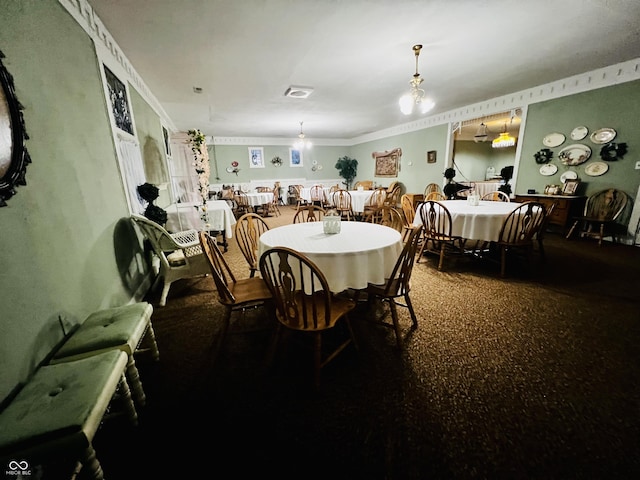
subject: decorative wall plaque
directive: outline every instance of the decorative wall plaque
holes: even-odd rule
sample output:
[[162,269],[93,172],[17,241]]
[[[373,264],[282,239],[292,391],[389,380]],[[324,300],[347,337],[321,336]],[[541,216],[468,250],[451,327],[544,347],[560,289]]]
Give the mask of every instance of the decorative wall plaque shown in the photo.
[[398,175],[400,164],[400,160],[402,155],[402,151],[400,148],[396,148],[390,151],[378,152],[373,152],[372,155],[375,161],[375,177],[397,177]]

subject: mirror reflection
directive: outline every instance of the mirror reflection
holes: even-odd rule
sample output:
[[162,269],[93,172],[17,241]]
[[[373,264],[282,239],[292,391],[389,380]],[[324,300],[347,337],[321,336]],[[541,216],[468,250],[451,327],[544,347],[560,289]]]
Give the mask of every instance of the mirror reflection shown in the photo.
[[521,109],[516,109],[464,121],[454,131],[453,166],[456,171],[455,181],[464,185],[472,186],[482,197],[484,193],[497,190],[504,181],[501,176],[501,172],[504,167],[514,167],[516,157],[516,150],[521,122]]

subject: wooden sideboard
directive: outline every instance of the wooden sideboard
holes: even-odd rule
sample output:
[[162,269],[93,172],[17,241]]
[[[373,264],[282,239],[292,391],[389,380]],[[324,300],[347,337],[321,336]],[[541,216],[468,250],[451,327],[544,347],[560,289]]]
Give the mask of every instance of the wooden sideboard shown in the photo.
[[556,206],[549,220],[549,224],[560,227],[565,230],[569,228],[572,218],[583,214],[584,207],[586,200],[586,196],[553,195],[535,194],[515,194],[515,202],[538,201],[548,208],[555,202]]

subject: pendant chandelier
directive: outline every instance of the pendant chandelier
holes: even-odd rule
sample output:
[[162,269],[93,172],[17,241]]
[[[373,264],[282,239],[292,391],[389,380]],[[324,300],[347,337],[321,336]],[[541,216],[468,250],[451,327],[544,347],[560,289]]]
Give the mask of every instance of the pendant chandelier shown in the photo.
[[492,148],[505,148],[514,146],[517,140],[507,132],[507,128],[505,123],[505,127],[503,132],[499,134],[499,136],[492,141]]
[[308,149],[312,147],[312,143],[309,140],[305,139],[305,135],[302,130],[302,127],[303,123],[301,120],[300,125],[300,132],[298,135],[298,139],[293,145],[295,149],[300,150]]
[[488,139],[488,135],[487,126],[483,123],[481,123],[475,135],[474,136],[474,142],[476,143],[480,143],[484,142]]
[[414,106],[418,108],[421,113],[425,113],[432,109],[435,105],[434,101],[425,95],[425,91],[419,87],[423,81],[423,80],[418,72],[418,59],[423,45],[414,45],[412,48],[415,54],[416,70],[413,78],[409,81],[410,87],[410,91],[401,97],[399,101],[401,112],[406,115],[410,115],[413,111]]

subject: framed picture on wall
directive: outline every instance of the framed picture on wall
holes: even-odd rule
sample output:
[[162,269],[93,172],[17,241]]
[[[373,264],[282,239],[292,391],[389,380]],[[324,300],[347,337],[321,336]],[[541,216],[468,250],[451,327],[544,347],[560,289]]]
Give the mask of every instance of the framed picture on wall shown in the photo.
[[303,165],[303,158],[302,151],[298,149],[292,148],[289,149],[290,157],[290,167],[302,167]]
[[248,147],[249,155],[249,162],[250,168],[265,168],[264,157],[264,152],[262,147]]
[[428,151],[427,154],[427,163],[436,163],[437,156],[436,151]]
[[124,83],[120,81],[110,69],[104,66],[105,79],[107,84],[109,98],[116,127],[132,135],[133,135],[132,117],[130,112],[129,101]]

